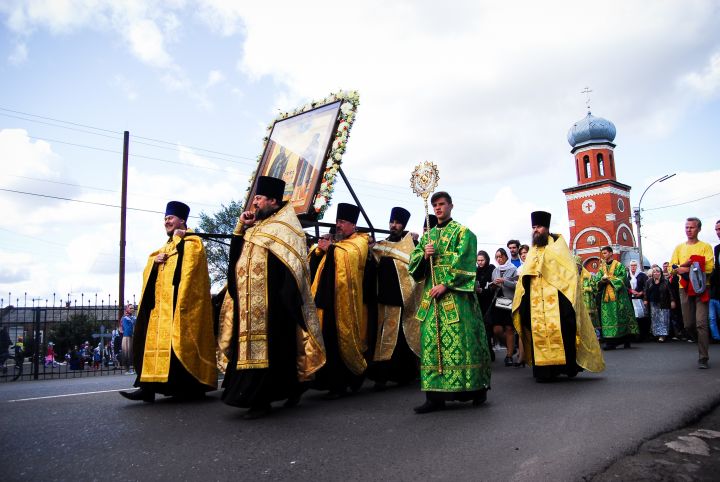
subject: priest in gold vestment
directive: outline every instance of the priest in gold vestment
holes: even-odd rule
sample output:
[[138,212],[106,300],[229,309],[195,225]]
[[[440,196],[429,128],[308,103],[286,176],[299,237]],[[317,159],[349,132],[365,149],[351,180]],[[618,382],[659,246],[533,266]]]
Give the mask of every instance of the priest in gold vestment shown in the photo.
[[373,363],[368,368],[368,378],[375,381],[375,390],[383,390],[389,381],[399,384],[406,384],[417,379],[419,371],[420,337],[420,325],[415,315],[423,293],[423,283],[417,283],[408,272],[410,257],[415,245],[412,234],[404,230],[410,218],[410,212],[401,207],[392,207],[389,223],[390,237],[373,244],[372,253],[377,266],[378,294],[378,324]]
[[150,255],[144,272],[142,294],[133,338],[134,364],[138,375],[134,385],[140,389],[130,392],[120,392],[125,398],[153,403],[156,393],[182,398],[202,398],[206,392],[217,389],[217,374],[209,274],[205,252],[201,239],[188,229],[186,223],[190,210],[189,206],[177,201],[170,201],[167,206],[165,214],[165,227],[168,240],[161,248]]
[[512,308],[514,325],[524,344],[526,361],[532,365],[534,377],[539,381],[548,381],[561,374],[573,377],[583,370],[598,372],[604,370],[604,359],[583,299],[582,280],[578,273],[575,261],[564,239],[558,234],[551,234],[549,230],[551,214],[541,211],[531,213],[533,244],[527,255],[516,290]]
[[327,357],[327,364],[318,371],[313,387],[320,390],[329,390],[324,399],[336,399],[346,394],[348,390],[357,391],[363,382],[368,360],[373,356],[376,311],[374,262],[368,258],[368,234],[355,232],[360,211],[357,206],[342,202],[337,207],[335,240],[320,239],[317,246],[310,254],[310,266],[313,277],[312,291],[318,310]]
[[285,406],[294,406],[299,401],[304,385],[325,362],[323,341],[316,309],[310,290],[310,277],[307,255],[306,236],[290,202],[282,202],[286,182],[276,178],[259,176],[251,210],[247,210],[240,215],[231,243],[227,293],[220,313],[219,362],[225,370],[222,399],[227,404],[250,409],[243,415],[247,420],[267,415],[271,410],[271,402],[285,400]]

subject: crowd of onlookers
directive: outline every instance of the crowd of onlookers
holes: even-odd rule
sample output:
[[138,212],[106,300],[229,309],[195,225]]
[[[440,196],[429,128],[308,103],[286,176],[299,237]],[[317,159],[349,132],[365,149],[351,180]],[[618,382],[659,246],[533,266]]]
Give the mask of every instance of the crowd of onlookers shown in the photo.
[[[720,273],[718,255],[719,245],[714,248],[713,270],[703,269],[702,260],[693,268],[691,263],[685,263],[684,252],[680,259],[651,265],[647,270],[640,269],[637,260],[631,260],[626,268],[627,274],[623,291],[619,295],[629,297],[639,332],[631,338],[638,342],[655,341],[662,343],[671,340],[698,342],[699,325],[706,323],[705,331],[709,331],[711,341],[720,341]],[[483,315],[489,342],[492,348],[506,351],[504,366],[524,367],[523,348],[513,326],[510,307],[529,247],[512,238],[504,247],[496,249],[493,259],[484,249],[477,252],[476,292]],[[599,276],[587,272],[582,266],[581,260],[577,258],[579,274],[584,277],[583,287],[588,292],[584,303],[596,328],[597,337],[602,341],[598,309],[599,305],[597,283]],[[697,236],[702,224],[696,218],[689,218],[685,228],[689,241],[678,246],[673,256],[685,245],[690,249],[698,243]],[[688,291],[692,293],[695,281],[692,276],[698,276],[701,284],[707,284],[707,293],[688,296]],[[693,318],[687,327],[684,322],[682,297],[685,304],[685,316]],[[699,307],[700,311],[688,310],[688,298]],[[700,367],[707,368],[707,361],[701,352]],[[714,227],[720,239],[720,220]],[[702,303],[706,303],[707,311],[703,316]],[[697,315],[706,319],[697,319],[698,327],[695,319]],[[494,350],[490,353],[494,360]]]

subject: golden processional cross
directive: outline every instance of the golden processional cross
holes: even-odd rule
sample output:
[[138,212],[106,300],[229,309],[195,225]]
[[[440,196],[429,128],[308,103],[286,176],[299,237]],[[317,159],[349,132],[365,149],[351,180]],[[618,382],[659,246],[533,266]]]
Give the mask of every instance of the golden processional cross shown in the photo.
[[[433,162],[425,161],[416,166],[411,176],[411,187],[414,193],[422,198],[424,203],[426,224],[428,231],[428,239],[429,241],[430,226],[429,217],[428,198],[434,191],[438,184],[439,178],[439,171]],[[433,297],[433,309],[435,317],[438,364],[438,373],[443,374],[443,364],[441,348],[441,331],[437,300]],[[434,269],[433,256],[429,258],[432,286],[436,286],[436,279]]]

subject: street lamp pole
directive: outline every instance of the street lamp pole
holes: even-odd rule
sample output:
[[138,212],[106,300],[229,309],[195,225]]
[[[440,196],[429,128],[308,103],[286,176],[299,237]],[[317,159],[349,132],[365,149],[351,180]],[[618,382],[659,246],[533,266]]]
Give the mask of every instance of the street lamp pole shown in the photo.
[[645,270],[642,248],[641,225],[641,204],[644,196],[650,188],[656,183],[665,181],[676,175],[676,173],[671,174],[667,174],[657,179],[650,184],[644,191],[641,196],[637,207],[634,212],[637,229],[637,237],[640,263],[641,270]]

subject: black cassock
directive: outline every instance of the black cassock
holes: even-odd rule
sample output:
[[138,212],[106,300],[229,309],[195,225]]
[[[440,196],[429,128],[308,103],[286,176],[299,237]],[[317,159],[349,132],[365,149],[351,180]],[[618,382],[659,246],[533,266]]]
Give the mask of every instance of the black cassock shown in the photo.
[[[322,331],[326,354],[326,363],[316,374],[312,387],[319,390],[328,390],[339,394],[349,388],[355,392],[362,386],[365,374],[357,375],[348,369],[340,355],[337,333],[335,303],[335,266],[334,251],[335,247],[330,245],[325,255],[327,257],[315,297],[316,308],[323,309],[323,322]],[[364,356],[367,361],[372,360],[374,351],[377,326],[377,310],[376,264],[369,252],[363,274],[363,304],[368,307],[368,318],[367,322],[368,332],[368,347]],[[322,256],[313,253],[310,258],[310,270],[314,281]]]
[[297,354],[297,326],[305,328],[301,309],[302,299],[293,275],[283,263],[269,250],[267,256],[267,300],[268,306],[267,319],[268,353],[269,364],[268,368],[237,369],[237,353],[239,320],[235,266],[245,241],[240,237],[233,237],[231,244],[227,296],[232,296],[234,301],[232,346],[223,384],[222,399],[226,404],[245,408],[266,406],[273,401],[283,400],[297,396],[302,392],[299,381],[296,362]]

